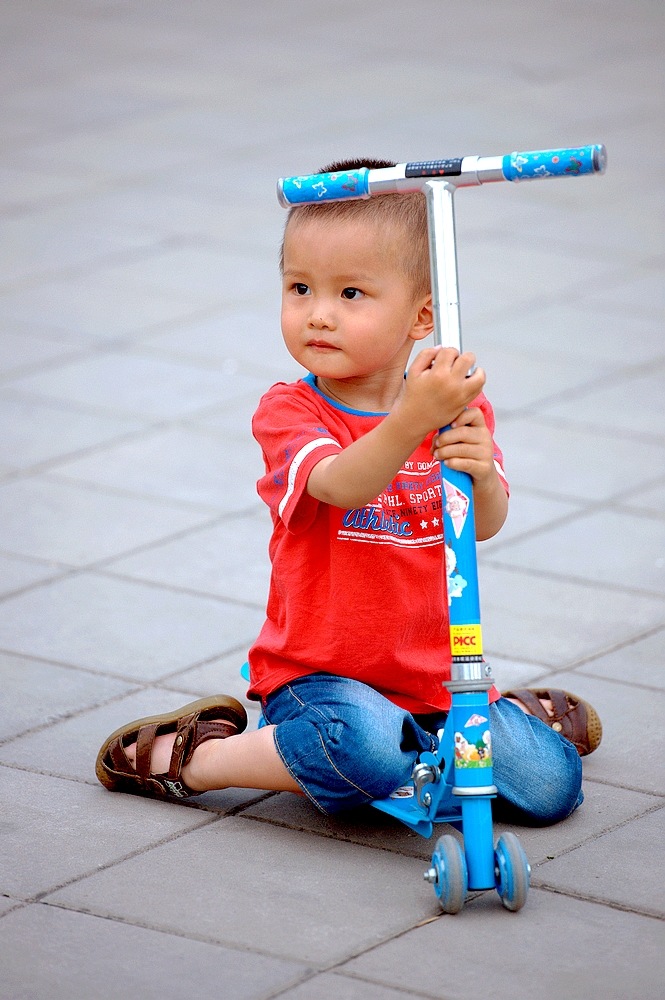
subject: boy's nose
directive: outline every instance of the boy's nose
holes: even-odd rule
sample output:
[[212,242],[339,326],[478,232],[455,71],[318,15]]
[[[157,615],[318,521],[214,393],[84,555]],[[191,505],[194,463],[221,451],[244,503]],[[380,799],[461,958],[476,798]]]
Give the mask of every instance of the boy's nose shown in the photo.
[[335,325],[334,318],[329,310],[323,309],[320,307],[312,311],[309,320],[309,326],[314,329],[332,329]]

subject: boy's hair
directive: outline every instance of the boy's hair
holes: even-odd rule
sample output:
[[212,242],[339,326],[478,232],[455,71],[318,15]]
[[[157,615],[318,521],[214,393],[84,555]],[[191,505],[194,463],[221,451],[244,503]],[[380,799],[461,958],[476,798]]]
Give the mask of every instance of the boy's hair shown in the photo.
[[[284,230],[285,234],[291,220],[305,221],[309,219],[326,220],[332,222],[339,220],[357,220],[381,227],[387,224],[402,232],[403,240],[396,249],[396,261],[413,285],[415,297],[429,294],[431,286],[426,202],[423,194],[416,192],[409,194],[391,194],[374,196],[368,199],[350,199],[337,202],[326,202],[296,206],[290,208]],[[318,170],[319,174],[345,172],[361,168],[378,169],[396,166],[394,162],[382,159],[362,158],[336,161]],[[284,270],[284,239],[280,251],[280,271]]]

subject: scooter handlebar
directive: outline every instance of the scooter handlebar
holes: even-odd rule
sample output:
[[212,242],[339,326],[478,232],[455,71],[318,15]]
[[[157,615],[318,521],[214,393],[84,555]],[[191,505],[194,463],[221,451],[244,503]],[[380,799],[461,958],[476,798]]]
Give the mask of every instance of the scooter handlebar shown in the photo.
[[576,148],[571,148],[513,153],[503,157],[502,172],[506,180],[515,181],[561,176],[577,176],[594,173],[604,173],[606,166],[606,148],[602,145],[597,144]]
[[280,179],[277,186],[278,200],[283,207],[350,199],[365,199],[374,195],[390,193],[408,193],[422,190],[428,179],[443,178],[454,187],[473,186],[489,182],[530,180],[561,176],[580,176],[584,174],[603,173],[606,166],[606,149],[601,143],[580,147],[512,153],[504,156],[472,156],[398,164],[394,167],[374,169],[364,167],[342,172],[298,176]]
[[368,180],[370,172],[369,168],[359,168],[350,171],[299,176],[279,179],[277,189],[279,202],[284,207],[328,201],[369,198]]

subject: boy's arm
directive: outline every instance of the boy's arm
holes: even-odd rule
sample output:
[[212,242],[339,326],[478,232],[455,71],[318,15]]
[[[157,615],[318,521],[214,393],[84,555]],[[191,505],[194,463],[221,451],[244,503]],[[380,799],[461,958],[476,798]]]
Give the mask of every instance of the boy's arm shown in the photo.
[[343,508],[362,507],[376,498],[398,473],[404,463],[432,430],[448,424],[480,393],[485,380],[484,372],[479,368],[468,378],[468,373],[474,362],[473,354],[460,355],[454,349],[430,348],[419,352],[410,368],[401,393],[391,411],[379,425],[336,455],[323,458],[311,471],[307,484],[308,493],[320,501]]
[[473,486],[476,538],[481,541],[491,538],[499,531],[506,519],[508,508],[508,495],[495,466],[492,436],[487,426],[481,409],[474,407],[463,411],[456,417],[451,426],[433,439],[432,454],[448,468],[468,473],[472,477]]

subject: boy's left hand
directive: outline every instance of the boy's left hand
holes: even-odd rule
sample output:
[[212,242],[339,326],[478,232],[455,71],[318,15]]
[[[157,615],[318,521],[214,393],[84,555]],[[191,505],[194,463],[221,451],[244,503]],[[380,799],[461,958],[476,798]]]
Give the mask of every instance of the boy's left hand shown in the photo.
[[458,415],[449,428],[435,436],[432,445],[432,453],[435,459],[443,462],[448,468],[470,474],[477,486],[496,477],[492,437],[486,425],[482,411],[478,408],[467,408]]

